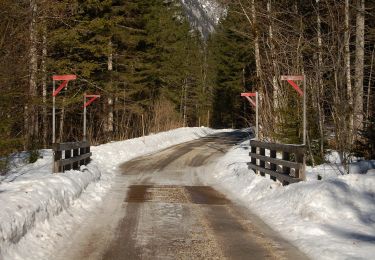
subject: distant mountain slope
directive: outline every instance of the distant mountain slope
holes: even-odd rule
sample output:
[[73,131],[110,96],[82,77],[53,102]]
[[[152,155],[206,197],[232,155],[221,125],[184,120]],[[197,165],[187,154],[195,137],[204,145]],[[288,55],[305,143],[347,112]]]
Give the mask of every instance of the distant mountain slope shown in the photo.
[[191,25],[200,31],[202,35],[205,39],[215,30],[215,26],[219,23],[221,17],[225,16],[226,10],[215,0],[181,0],[182,3],[187,15]]

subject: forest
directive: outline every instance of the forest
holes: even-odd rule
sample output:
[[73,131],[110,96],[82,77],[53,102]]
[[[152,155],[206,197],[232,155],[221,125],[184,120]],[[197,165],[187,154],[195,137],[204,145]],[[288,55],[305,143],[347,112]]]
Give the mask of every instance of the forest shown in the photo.
[[242,128],[254,125],[254,110],[245,99],[240,96],[241,92],[259,91],[260,95],[260,139],[284,143],[302,143],[302,98],[286,83],[280,80],[282,75],[304,75],[306,81],[307,115],[307,145],[311,164],[321,163],[327,149],[335,149],[348,159],[351,154],[368,158],[375,158],[375,104],[374,100],[375,2],[362,0],[302,0],[298,1],[244,0],[220,1],[227,12],[208,39],[204,39],[197,30],[191,27],[179,0],[143,0],[1,0],[0,5],[0,158],[17,151],[47,148],[51,146],[52,93],[52,75],[74,74],[78,76],[57,97],[57,142],[76,141],[82,139],[83,93],[102,95],[88,109],[88,139],[94,144],[126,139],[185,126],[207,126],[217,128]]

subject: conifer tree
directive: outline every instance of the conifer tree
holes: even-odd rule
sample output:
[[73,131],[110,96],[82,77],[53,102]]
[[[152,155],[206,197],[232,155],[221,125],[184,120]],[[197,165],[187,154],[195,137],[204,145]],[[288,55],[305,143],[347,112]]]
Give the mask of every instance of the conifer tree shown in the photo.
[[243,113],[249,112],[249,110],[244,111],[244,104],[249,105],[240,97],[240,93],[246,91],[256,90],[249,75],[254,69],[254,59],[252,55],[253,51],[249,41],[249,28],[247,23],[242,17],[238,15],[238,10],[239,6],[230,3],[228,15],[225,20],[219,25],[216,32],[212,36],[209,43],[209,63],[210,79],[214,87],[213,108],[214,112],[213,125],[219,127],[242,127],[246,126],[246,122],[244,121],[244,117],[249,117]]

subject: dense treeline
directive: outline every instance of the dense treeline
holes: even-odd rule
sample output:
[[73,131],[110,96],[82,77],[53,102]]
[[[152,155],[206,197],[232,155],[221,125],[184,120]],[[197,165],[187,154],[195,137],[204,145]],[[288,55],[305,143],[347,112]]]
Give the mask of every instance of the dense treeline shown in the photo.
[[[316,155],[310,157],[312,163],[322,159],[327,148],[339,150],[344,157],[355,152],[360,155],[374,158],[375,154],[374,126],[375,122],[374,81],[375,17],[374,12],[375,2],[361,0],[273,1],[238,0],[234,1],[222,1],[229,7],[227,16],[211,39],[210,48],[215,60],[212,71],[217,92],[214,96],[217,100],[215,110],[222,111],[214,117],[227,125],[233,124],[239,126],[238,120],[243,115],[244,109],[238,97],[243,90],[260,92],[260,117],[261,138],[286,143],[302,143],[302,99],[287,83],[280,80],[281,75],[305,75],[307,86],[308,125],[307,134],[307,143],[310,154]],[[229,115],[225,103],[230,105]],[[303,82],[297,82],[302,88]]]
[[191,29],[178,1],[140,0],[111,0],[101,1],[61,0],[57,1],[45,0],[14,1],[6,0],[0,3],[1,17],[1,53],[0,62],[1,112],[0,151],[3,155],[18,149],[29,149],[49,145],[51,141],[51,111],[52,75],[61,74],[77,74],[77,80],[69,82],[68,88],[60,93],[57,99],[57,141],[72,141],[82,138],[82,105],[84,93],[100,94],[101,98],[88,109],[88,128],[89,139],[95,143],[111,140],[135,137],[142,134],[143,126],[146,133],[165,130],[186,125],[207,124],[207,115],[211,105],[206,99],[210,97],[205,83],[205,70],[202,65],[205,58],[203,44],[199,34]]
[[16,150],[49,147],[51,140],[51,109],[52,74],[74,74],[78,77],[57,97],[57,141],[72,141],[82,138],[82,105],[84,92],[100,94],[101,98],[88,109],[88,133],[90,141],[97,143],[140,136],[144,130],[146,134],[183,126],[210,125],[216,127],[244,127],[254,123],[254,111],[240,93],[244,91],[260,91],[261,138],[279,142],[300,143],[302,139],[302,100],[292,88],[279,79],[282,74],[305,74],[307,82],[308,132],[307,142],[312,161],[322,158],[327,147],[337,149],[344,155],[356,150],[368,157],[375,157],[374,132],[375,125],[374,78],[375,20],[374,13],[375,3],[366,0],[264,1],[247,0],[220,1],[226,8],[226,16],[217,27],[216,32],[205,42],[198,33],[190,27],[178,0],[26,0],[20,1],[2,0],[0,7],[0,157]]

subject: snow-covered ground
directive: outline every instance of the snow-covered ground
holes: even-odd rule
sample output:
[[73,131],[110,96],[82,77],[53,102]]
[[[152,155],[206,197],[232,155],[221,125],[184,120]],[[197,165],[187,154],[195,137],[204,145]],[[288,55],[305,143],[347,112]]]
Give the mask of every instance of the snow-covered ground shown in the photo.
[[[205,182],[230,195],[231,198],[237,200],[259,216],[275,230],[279,231],[281,235],[290,241],[313,259],[375,259],[375,160],[353,163],[350,168],[352,174],[346,175],[341,175],[343,168],[337,160],[334,152],[329,158],[331,162],[314,168],[308,167],[307,172],[307,181],[287,186],[283,186],[267,178],[255,175],[253,171],[249,170],[246,164],[249,160],[249,140],[228,152],[210,171],[213,175],[206,174],[201,176]],[[318,181],[317,174],[322,176],[324,180]]]
[[172,145],[196,139],[219,131],[203,128],[182,128],[149,136],[101,145],[90,149],[93,153],[92,161],[87,167],[83,166],[80,171],[73,170],[57,174],[52,174],[52,150],[42,150],[43,158],[32,164],[21,165],[24,154],[15,160],[15,168],[6,176],[2,176],[0,180],[0,259],[46,259],[46,253],[55,247],[60,238],[69,234],[69,229],[84,219],[106,193],[111,186],[118,169],[119,164],[136,157],[157,151]]
[[[374,259],[375,249],[375,161],[365,161],[353,163],[350,168],[352,175],[341,175],[342,168],[334,153],[328,158],[331,162],[307,170],[307,181],[283,187],[278,183],[257,175],[247,168],[249,148],[247,141],[227,152],[223,158],[203,169],[205,174],[201,174],[202,181],[215,187],[250,209],[281,234],[313,259]],[[0,180],[0,259],[48,259],[48,253],[64,241],[74,227],[88,216],[110,188],[118,171],[119,164],[136,157],[160,150],[169,146],[198,138],[216,132],[207,128],[182,128],[175,130],[126,141],[109,143],[92,148],[93,155],[91,163],[79,171],[68,171],[64,173],[52,174],[52,155],[50,150],[42,150],[43,158],[33,164],[23,165],[19,161],[11,172]],[[318,174],[324,178],[320,181],[316,180]]]

